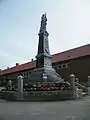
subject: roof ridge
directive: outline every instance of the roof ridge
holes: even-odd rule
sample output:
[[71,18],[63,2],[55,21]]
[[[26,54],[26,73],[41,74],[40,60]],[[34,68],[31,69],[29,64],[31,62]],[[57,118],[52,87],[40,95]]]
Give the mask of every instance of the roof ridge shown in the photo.
[[69,49],[62,52],[58,52],[58,53],[52,55],[52,56],[60,54],[71,51],[77,49],[88,46],[90,46],[90,44],[86,44],[86,45],[79,46],[74,48]]

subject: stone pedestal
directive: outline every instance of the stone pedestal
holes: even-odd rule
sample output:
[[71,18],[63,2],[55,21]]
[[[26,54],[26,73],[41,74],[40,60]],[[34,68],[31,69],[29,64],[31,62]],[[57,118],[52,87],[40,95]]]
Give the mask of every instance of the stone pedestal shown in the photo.
[[30,82],[35,83],[39,82],[42,83],[46,82],[49,83],[55,83],[63,81],[60,76],[60,75],[56,73],[54,69],[51,67],[52,68],[46,67],[42,67],[44,68],[37,68],[33,70],[31,75],[30,78]]
[[71,74],[70,77],[70,88],[72,92],[72,98],[75,99],[77,98],[76,90],[75,81],[75,75]]
[[18,76],[18,81],[17,92],[18,94],[17,99],[19,100],[23,100],[23,78],[20,74],[20,76]]

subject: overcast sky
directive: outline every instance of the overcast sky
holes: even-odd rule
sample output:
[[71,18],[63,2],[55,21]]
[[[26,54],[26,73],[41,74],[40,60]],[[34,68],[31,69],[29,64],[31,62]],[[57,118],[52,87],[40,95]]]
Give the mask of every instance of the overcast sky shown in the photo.
[[49,34],[49,42],[50,50],[51,54],[57,53],[66,50],[83,45],[88,44],[90,43],[90,0],[0,0],[0,68],[3,69],[7,68],[7,66],[12,67],[10,66],[14,66],[17,62],[21,64],[29,61],[36,56],[37,52],[38,44],[38,34],[40,26],[41,17],[42,13],[47,13],[48,22],[47,23],[47,30]]

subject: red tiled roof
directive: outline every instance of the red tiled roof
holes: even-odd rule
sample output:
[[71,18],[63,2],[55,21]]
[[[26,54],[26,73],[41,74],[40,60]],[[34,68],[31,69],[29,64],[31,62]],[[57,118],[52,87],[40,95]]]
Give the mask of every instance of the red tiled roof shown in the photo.
[[2,70],[0,71],[0,75],[8,74],[17,72],[21,71],[35,68],[36,64],[35,63],[37,62],[34,61],[32,62],[28,62],[24,64],[22,64],[18,66],[13,67],[8,69]]
[[[66,51],[52,55],[52,63],[61,62],[59,61],[64,61],[77,58],[80,57],[90,55],[90,44],[89,44],[87,45],[86,45],[76,48]],[[0,75],[3,75],[17,72],[21,71],[35,68],[36,64],[36,61],[32,61],[34,62],[30,62],[23,64],[22,64],[18,66],[13,67],[8,69],[2,70],[0,71]]]
[[79,57],[90,55],[90,44],[88,44],[86,45],[72,49],[59,53],[52,55],[52,61],[53,63],[57,62],[62,61],[73,59]]

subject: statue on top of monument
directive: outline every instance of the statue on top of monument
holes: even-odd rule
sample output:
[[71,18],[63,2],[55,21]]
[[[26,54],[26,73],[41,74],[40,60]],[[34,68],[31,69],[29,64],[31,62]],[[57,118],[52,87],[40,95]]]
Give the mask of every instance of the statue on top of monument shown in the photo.
[[45,31],[46,30],[47,20],[46,13],[44,14],[42,14],[41,21],[40,32]]

